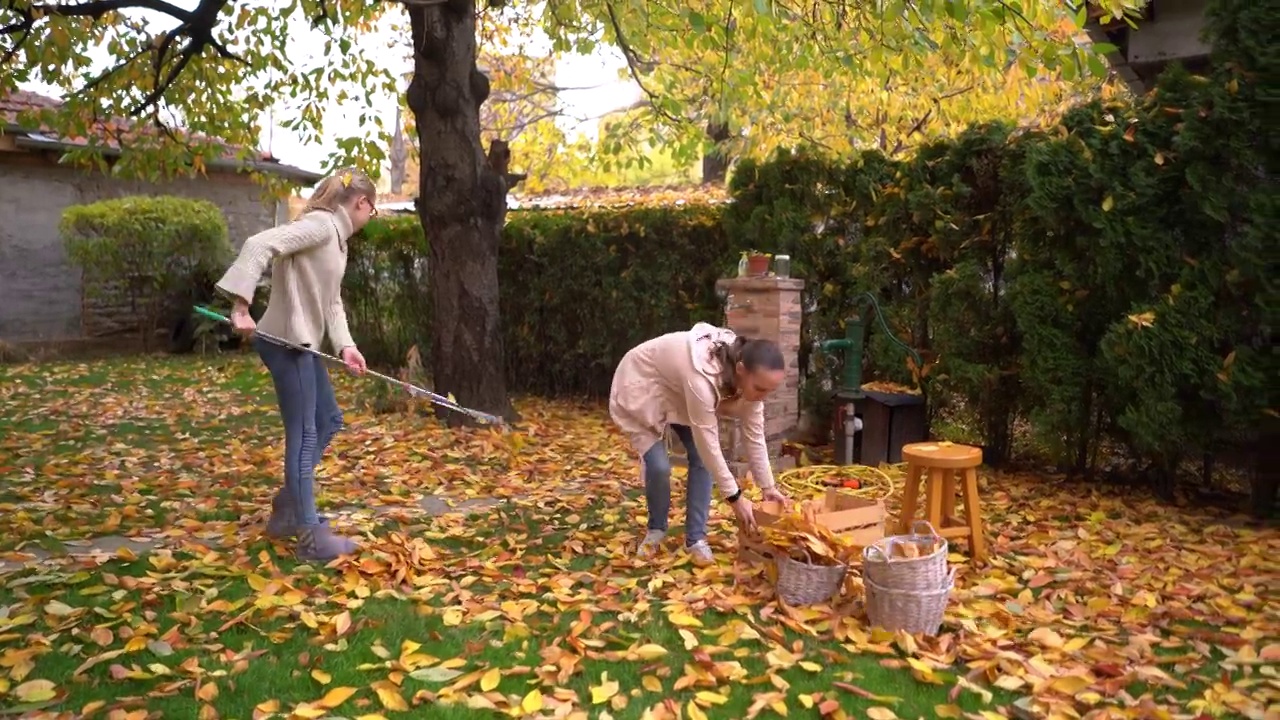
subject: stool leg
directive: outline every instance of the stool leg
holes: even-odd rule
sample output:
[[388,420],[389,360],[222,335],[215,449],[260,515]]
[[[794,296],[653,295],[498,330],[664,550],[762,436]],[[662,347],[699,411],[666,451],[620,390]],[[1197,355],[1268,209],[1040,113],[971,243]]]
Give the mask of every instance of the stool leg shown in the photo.
[[905,534],[909,532],[910,526],[914,519],[917,507],[921,474],[921,470],[919,466],[909,464],[903,494],[900,514],[898,534]]
[[964,501],[966,518],[970,531],[971,554],[974,564],[985,562],[986,550],[977,479],[977,468],[966,468],[964,472]]
[[941,511],[942,525],[937,527],[939,531],[950,524],[949,518],[955,517],[957,489],[955,472],[952,469],[945,471],[945,480],[943,484],[942,495],[942,504]]
[[942,516],[943,490],[952,471],[939,468],[930,468],[928,483],[927,496],[929,505],[927,515],[928,520],[933,526],[936,531],[941,531],[944,525]]

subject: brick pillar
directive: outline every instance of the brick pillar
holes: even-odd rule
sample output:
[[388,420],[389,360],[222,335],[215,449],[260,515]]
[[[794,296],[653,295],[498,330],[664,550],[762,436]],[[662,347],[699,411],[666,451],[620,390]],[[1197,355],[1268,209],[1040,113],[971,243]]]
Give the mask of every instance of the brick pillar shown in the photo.
[[765,402],[766,435],[771,456],[776,468],[783,439],[797,428],[799,420],[798,396],[800,373],[798,358],[802,312],[801,293],[805,281],[796,278],[745,277],[720,279],[716,289],[726,291],[726,326],[740,336],[773,340],[779,344],[786,360],[786,376],[784,382]]

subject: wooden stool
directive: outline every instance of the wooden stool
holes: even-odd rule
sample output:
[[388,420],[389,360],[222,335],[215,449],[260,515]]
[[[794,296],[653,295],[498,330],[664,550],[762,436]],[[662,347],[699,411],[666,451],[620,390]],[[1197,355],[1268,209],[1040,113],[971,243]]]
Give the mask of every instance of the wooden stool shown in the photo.
[[[943,538],[968,537],[972,558],[975,563],[984,562],[986,554],[976,470],[983,460],[981,448],[963,445],[934,442],[922,442],[903,445],[902,456],[908,467],[899,525],[899,534],[908,534],[915,519],[920,483],[926,471],[928,475],[926,494],[927,511],[924,516]],[[965,521],[956,517],[956,471],[962,471]]]

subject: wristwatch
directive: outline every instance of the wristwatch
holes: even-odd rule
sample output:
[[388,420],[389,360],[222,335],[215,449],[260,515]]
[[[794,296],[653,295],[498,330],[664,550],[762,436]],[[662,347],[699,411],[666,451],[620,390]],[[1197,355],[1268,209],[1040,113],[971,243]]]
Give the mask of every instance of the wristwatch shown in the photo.
[[731,495],[725,496],[724,500],[729,504],[733,504],[739,500],[743,493],[743,489],[740,485],[737,490]]

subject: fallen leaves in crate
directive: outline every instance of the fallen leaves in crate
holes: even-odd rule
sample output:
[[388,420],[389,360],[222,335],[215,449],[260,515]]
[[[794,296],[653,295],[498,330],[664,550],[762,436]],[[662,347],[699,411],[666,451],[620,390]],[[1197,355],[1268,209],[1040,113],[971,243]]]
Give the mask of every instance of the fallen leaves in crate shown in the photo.
[[862,548],[817,522],[816,515],[822,504],[818,501],[801,503],[797,509],[784,513],[774,523],[762,526],[760,532],[763,542],[779,552],[796,560],[817,565],[857,565]]

